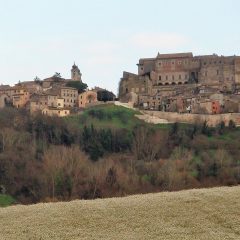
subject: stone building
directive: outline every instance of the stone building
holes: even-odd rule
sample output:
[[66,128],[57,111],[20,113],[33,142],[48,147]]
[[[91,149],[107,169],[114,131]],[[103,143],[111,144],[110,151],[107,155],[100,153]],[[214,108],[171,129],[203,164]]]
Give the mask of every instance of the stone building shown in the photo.
[[42,94],[33,94],[30,99],[30,113],[33,114],[37,112],[41,112],[42,110],[48,106],[48,95],[44,93]]
[[4,89],[0,90],[0,95],[5,95],[5,99],[14,106],[14,107],[19,108],[25,107],[29,100],[30,96],[30,94],[27,88],[26,87],[19,85],[14,86],[16,87],[7,87]]
[[33,94],[35,95],[31,96],[30,103],[30,113],[33,114],[40,112],[45,115],[51,116],[55,115],[60,116],[66,116],[70,114],[70,109],[66,107],[64,107],[64,99],[52,93],[47,94],[45,93],[41,94]]
[[[125,102],[129,99],[129,94],[134,93],[138,95],[138,105],[146,106],[150,109],[158,109],[167,108],[169,103],[173,109],[174,105],[177,106],[183,110],[185,107],[179,97],[189,98],[193,96],[193,97],[201,99],[207,99],[210,95],[222,93],[225,94],[235,94],[240,93],[240,57],[236,56],[230,56],[228,57],[215,55],[195,56],[191,53],[162,54],[158,54],[155,58],[144,58],[139,60],[138,67],[138,74],[124,72],[119,85],[119,97],[120,101]],[[171,104],[171,100],[175,104]]]
[[97,97],[97,93],[94,91],[88,91],[84,92],[80,94],[79,93],[78,100],[78,106],[81,108],[85,108],[90,105],[95,103],[98,102]]
[[63,109],[57,108],[47,107],[43,109],[42,112],[43,115],[52,116],[64,117],[69,115],[70,113],[70,109],[64,108]]
[[64,107],[75,107],[77,106],[78,98],[78,90],[74,88],[68,87],[62,87],[60,90],[60,95],[62,99],[63,97],[64,101]]

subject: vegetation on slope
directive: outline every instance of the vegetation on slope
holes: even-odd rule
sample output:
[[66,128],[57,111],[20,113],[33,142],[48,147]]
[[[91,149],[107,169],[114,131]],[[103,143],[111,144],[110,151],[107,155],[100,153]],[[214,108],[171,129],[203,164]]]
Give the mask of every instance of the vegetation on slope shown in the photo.
[[138,124],[142,122],[139,119],[135,117],[135,114],[140,114],[140,113],[134,110],[125,108],[121,106],[118,106],[111,104],[107,105],[102,105],[90,108],[86,110],[80,115],[75,115],[67,117],[66,119],[69,124],[73,124],[75,127],[82,128],[85,126],[89,126],[94,125],[94,127],[99,128],[112,128],[110,129],[121,128],[131,130]]
[[209,128],[206,123],[199,125],[184,125],[175,123],[164,128],[143,123],[134,116],[136,112],[128,109],[111,105],[87,109],[82,115],[74,116],[63,119],[39,115],[31,116],[23,110],[7,108],[0,111],[0,184],[6,189],[6,193],[14,197],[20,203],[30,203],[42,201],[69,200],[78,198],[83,199],[92,199],[169,190],[172,191],[184,189],[225,185],[236,185],[240,183],[240,164],[239,159],[240,151],[239,147],[240,131],[232,122],[228,128],[221,124],[215,128]]
[[169,193],[162,193],[130,196],[125,198],[100,199],[92,201],[76,201],[65,203],[57,203],[39,204],[31,206],[17,206],[5,208],[0,211],[0,219],[1,239],[49,239],[53,240],[66,239],[98,239],[110,240],[115,239],[134,239],[139,240],[146,239],[185,240],[200,239],[204,240],[209,239],[213,240],[224,239],[240,239],[240,226],[239,211],[236,210],[240,208],[240,187],[224,187],[220,188],[206,189],[184,191]]
[[6,207],[11,205],[15,203],[15,199],[9,195],[4,194],[0,194],[0,207]]

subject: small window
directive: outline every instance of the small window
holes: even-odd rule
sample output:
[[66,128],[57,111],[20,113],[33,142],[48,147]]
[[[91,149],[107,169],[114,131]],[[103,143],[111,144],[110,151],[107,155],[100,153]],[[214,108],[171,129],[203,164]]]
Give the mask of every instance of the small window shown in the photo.
[[159,76],[159,80],[161,80],[161,76]]
[[168,76],[166,76],[166,80],[168,80]]

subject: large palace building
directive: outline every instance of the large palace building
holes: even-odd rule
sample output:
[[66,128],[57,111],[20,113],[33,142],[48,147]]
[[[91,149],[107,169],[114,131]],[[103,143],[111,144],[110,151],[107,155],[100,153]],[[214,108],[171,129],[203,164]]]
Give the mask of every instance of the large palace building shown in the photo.
[[197,98],[198,97],[205,98],[209,97],[207,93],[212,94],[216,93],[229,94],[236,94],[240,88],[240,57],[236,56],[218,56],[217,54],[200,56],[195,56],[191,53],[159,54],[154,58],[146,58],[140,59],[138,65],[138,74],[124,72],[119,85],[119,97],[122,102],[130,101],[130,98],[134,98],[135,104],[149,106],[149,107],[161,110],[163,99],[165,103],[167,99],[179,97]]

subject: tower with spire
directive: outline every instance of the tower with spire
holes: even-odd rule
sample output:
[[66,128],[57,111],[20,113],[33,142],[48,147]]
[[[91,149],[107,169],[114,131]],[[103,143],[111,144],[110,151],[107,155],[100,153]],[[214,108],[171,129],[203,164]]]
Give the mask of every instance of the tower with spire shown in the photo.
[[78,67],[75,63],[75,61],[73,67],[72,65],[71,73],[71,77],[72,81],[82,81],[81,77],[82,75],[79,68]]

